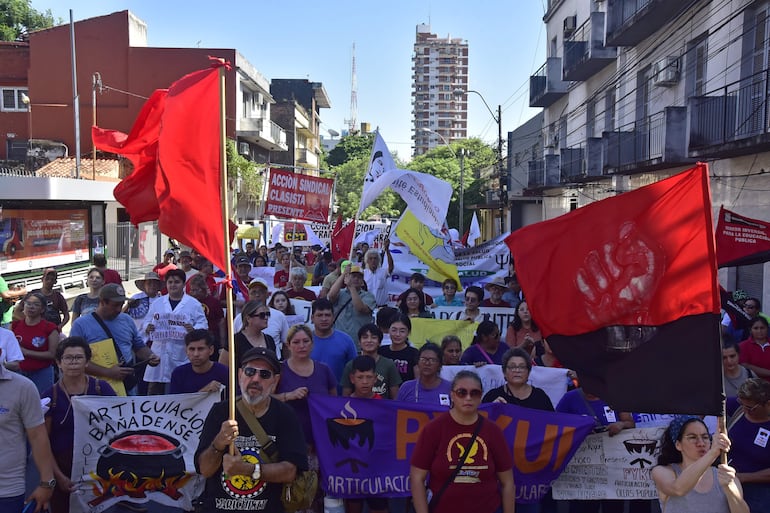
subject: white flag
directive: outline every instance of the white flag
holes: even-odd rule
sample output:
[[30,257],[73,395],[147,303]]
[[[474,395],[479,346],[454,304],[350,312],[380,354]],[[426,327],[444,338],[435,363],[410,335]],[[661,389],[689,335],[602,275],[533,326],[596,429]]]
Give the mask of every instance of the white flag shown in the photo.
[[431,175],[397,168],[387,147],[378,132],[376,132],[369,168],[365,177],[360,207],[358,212],[359,216],[388,186],[402,197],[417,219],[430,228],[440,231],[444,223],[452,193],[452,189],[450,184]]
[[469,234],[467,243],[469,247],[473,247],[476,245],[476,241],[481,237],[480,227],[476,213],[474,211],[469,229]]

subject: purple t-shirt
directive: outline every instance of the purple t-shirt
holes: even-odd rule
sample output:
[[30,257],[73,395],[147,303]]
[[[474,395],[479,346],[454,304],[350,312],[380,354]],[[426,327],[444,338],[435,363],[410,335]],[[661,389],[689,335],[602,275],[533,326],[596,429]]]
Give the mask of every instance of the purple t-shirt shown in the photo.
[[[306,377],[296,374],[289,366],[287,362],[283,362],[281,368],[281,376],[276,393],[280,394],[292,391],[300,387],[307,387],[309,394],[318,395],[329,395],[329,390],[337,388],[337,382],[330,368],[322,362],[314,361],[313,373]],[[287,401],[287,404],[293,408],[299,418],[307,443],[314,444],[307,396],[303,399]]]
[[397,400],[407,402],[438,405],[449,407],[451,384],[448,380],[442,379],[437,387],[429,389],[420,384],[418,379],[403,382],[398,393]]
[[[755,423],[748,420],[744,414],[730,429],[728,434],[731,441],[731,449],[728,456],[732,461],[731,466],[735,468],[737,472],[748,473],[770,468],[770,421]],[[738,408],[737,398],[728,398],[726,403],[727,417],[730,418]]]
[[228,367],[217,362],[213,362],[212,366],[207,372],[200,374],[195,372],[192,368],[192,364],[188,363],[178,367],[172,372],[170,386],[170,394],[192,393],[197,392],[206,385],[212,381],[218,381],[227,387],[229,379],[228,372]]
[[[469,346],[464,352],[461,357],[460,364],[465,365],[471,365],[480,362],[490,363],[478,344]],[[497,352],[487,354],[492,361],[491,363],[501,365],[503,356],[509,348],[506,344],[501,342],[498,346]]]
[[[555,410],[558,412],[592,416],[598,421],[598,425],[606,426],[619,420],[618,416],[602,399],[588,400],[579,389],[566,392],[557,405]],[[589,404],[591,409],[588,408]]]

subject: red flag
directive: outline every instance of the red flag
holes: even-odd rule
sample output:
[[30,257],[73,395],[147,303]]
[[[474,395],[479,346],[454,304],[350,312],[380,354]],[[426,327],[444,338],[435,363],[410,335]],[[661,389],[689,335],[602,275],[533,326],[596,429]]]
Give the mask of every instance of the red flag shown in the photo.
[[133,172],[115,187],[114,197],[125,206],[134,225],[158,219],[160,212],[154,187],[156,175],[157,147],[162,115],[164,110],[167,90],[156,90],[144,105],[128,135],[115,130],[108,130],[92,126],[92,137],[94,145],[101,150],[123,155],[131,161],[134,168]]
[[755,264],[770,261],[770,222],[745,217],[720,207],[716,231],[717,263],[719,268],[726,267]]
[[517,273],[531,312],[555,353],[565,366],[577,370],[584,389],[603,398],[618,410],[654,413],[694,413],[717,414],[721,411],[721,352],[719,342],[719,298],[707,166],[701,163],[690,170],[635,191],[600,201],[552,220],[525,227],[511,234],[506,240],[513,254]]
[[124,155],[134,162],[134,172],[116,187],[115,196],[128,210],[133,223],[157,219],[161,231],[168,236],[196,249],[220,269],[225,269],[226,237],[223,233],[220,158],[219,125],[219,92],[218,64],[214,67],[189,74],[177,81],[167,90],[157,90],[144,106],[129,135],[93,128],[94,143],[98,148]]
[[351,222],[342,228],[342,217],[339,215],[332,231],[331,242],[331,249],[333,260],[336,261],[343,259],[349,258],[355,232],[355,222]]

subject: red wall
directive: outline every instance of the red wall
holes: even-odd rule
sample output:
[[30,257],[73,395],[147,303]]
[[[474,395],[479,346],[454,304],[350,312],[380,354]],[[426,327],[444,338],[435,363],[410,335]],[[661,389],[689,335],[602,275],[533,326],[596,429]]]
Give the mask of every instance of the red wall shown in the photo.
[[[104,85],[146,97],[158,88],[167,88],[174,81],[186,74],[209,66],[207,55],[223,57],[234,63],[236,50],[204,49],[129,47],[129,19],[128,10],[75,23],[75,36],[80,114],[81,155],[91,152],[90,128],[92,124],[92,74],[99,71]],[[32,123],[32,137],[56,140],[66,143],[73,155],[75,150],[73,122],[69,24],[32,33],[30,39],[29,89],[33,104]],[[97,93],[97,124],[102,127],[128,132],[145,99],[105,90],[101,95]],[[229,95],[227,111],[229,135],[234,132],[235,101],[233,95]],[[226,84],[227,91],[235,91],[234,72],[229,72]],[[67,107],[39,106],[35,104],[67,104]]]

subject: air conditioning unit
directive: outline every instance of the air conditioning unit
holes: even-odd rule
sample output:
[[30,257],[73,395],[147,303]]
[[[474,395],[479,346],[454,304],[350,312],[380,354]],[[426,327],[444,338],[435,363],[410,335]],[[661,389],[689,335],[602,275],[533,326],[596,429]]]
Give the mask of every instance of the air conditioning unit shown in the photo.
[[492,204],[499,203],[500,199],[500,195],[498,190],[488,190],[486,191],[485,192],[485,202],[488,204]]
[[659,86],[671,86],[677,84],[680,78],[680,66],[679,68],[680,59],[675,56],[668,56],[654,63],[652,69],[652,80],[654,85]]
[[247,156],[246,157],[250,156],[250,148],[248,143],[244,142],[239,142],[238,145],[238,153],[243,156]]
[[563,24],[563,33],[564,37],[569,37],[575,32],[577,24],[577,16],[565,17]]

